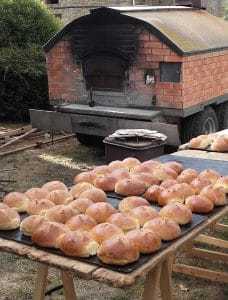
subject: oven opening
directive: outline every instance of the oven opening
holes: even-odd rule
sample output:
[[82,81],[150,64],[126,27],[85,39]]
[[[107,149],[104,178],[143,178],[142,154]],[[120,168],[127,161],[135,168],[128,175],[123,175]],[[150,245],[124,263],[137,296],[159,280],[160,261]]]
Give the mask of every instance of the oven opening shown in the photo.
[[94,56],[87,59],[84,63],[83,67],[84,75],[86,82],[86,86],[87,90],[101,91],[120,92],[124,91],[125,78],[126,66],[126,62],[122,59],[113,55],[114,56],[110,56],[106,55],[107,56]]

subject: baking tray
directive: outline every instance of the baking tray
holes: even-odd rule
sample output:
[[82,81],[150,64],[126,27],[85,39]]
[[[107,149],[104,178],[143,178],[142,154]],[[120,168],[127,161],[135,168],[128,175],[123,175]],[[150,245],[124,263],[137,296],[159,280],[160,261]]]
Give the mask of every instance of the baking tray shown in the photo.
[[[92,257],[88,258],[74,258],[77,260],[81,261],[101,267],[104,267],[111,270],[127,274],[132,272],[136,270],[151,259],[158,253],[170,246],[175,242],[175,240],[170,242],[163,242],[161,249],[156,252],[152,254],[145,255],[141,255],[138,261],[134,263],[124,266],[114,266],[105,264],[100,261],[97,256]],[[60,250],[52,248],[47,248],[39,247],[33,243],[30,237],[25,236],[21,233],[19,229],[15,230],[5,231],[0,231],[0,238],[4,238],[4,239],[16,241],[25,245],[34,246],[38,248],[57,255],[65,256]],[[192,223],[181,227],[181,235],[179,238],[189,232],[194,228],[199,225],[207,219],[207,216],[197,215],[193,214]],[[109,197],[107,201],[113,205],[113,206],[117,208],[120,201],[120,199]],[[28,214],[21,214],[21,219],[24,219]],[[157,206],[151,205],[153,207],[157,210],[161,209]]]

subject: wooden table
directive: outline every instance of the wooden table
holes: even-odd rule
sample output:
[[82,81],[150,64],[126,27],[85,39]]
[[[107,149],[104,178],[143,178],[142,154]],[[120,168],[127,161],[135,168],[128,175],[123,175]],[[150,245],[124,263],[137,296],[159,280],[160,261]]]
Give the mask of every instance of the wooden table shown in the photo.
[[[157,287],[160,286],[161,295],[163,300],[170,300],[172,297],[171,284],[172,264],[175,253],[183,247],[187,245],[197,237],[200,233],[214,225],[223,217],[228,214],[228,205],[222,209],[222,210],[206,220],[184,236],[175,241],[172,245],[154,256],[146,263],[138,269],[129,274],[125,274],[113,271],[73,259],[51,254],[43,250],[40,250],[34,247],[21,244],[17,242],[7,240],[0,238],[0,251],[12,253],[36,261],[40,263],[38,268],[36,284],[33,299],[36,300],[44,300],[48,271],[49,266],[60,269],[64,288],[65,298],[67,300],[73,300],[77,299],[73,282],[73,275],[76,275],[82,278],[90,280],[94,280],[109,284],[115,287],[125,287],[133,285],[137,280],[143,276],[146,276],[145,285],[143,296],[143,300],[157,300]],[[199,157],[199,154],[192,151],[183,151],[173,154],[178,155],[195,156]],[[204,156],[209,157],[205,152]],[[228,154],[225,159],[228,161]]]

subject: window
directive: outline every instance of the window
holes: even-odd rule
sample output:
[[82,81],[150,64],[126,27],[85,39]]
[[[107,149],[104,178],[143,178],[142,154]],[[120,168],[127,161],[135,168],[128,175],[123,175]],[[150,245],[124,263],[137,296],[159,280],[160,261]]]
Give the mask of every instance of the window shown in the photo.
[[160,81],[163,82],[180,82],[181,80],[181,63],[160,63]]

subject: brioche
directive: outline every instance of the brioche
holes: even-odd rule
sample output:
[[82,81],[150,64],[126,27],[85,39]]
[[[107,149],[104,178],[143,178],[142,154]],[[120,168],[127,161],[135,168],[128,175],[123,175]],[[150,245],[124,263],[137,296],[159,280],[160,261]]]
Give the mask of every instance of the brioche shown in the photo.
[[136,229],[140,227],[140,225],[137,219],[125,213],[114,213],[116,214],[112,214],[107,220],[107,223],[110,223],[115,225],[122,229],[125,232],[127,232],[131,230]]
[[193,213],[208,213],[212,211],[214,207],[214,205],[212,201],[205,197],[200,195],[195,195],[197,196],[192,196],[187,198],[185,202],[185,205],[189,208],[190,208]]
[[64,225],[59,223],[53,222],[45,222],[39,226],[32,234],[32,241],[36,244],[43,247],[56,248],[58,248],[58,241],[62,235],[63,235],[70,230]]
[[130,174],[128,170],[125,168],[120,168],[122,169],[117,169],[111,172],[110,176],[114,177],[114,179],[115,177],[117,181],[121,181],[119,180],[130,178]]
[[75,185],[71,188],[70,192],[74,199],[75,199],[79,198],[82,193],[87,190],[90,189],[94,188],[95,187],[91,184],[87,182],[81,182]]
[[111,169],[108,167],[110,166],[104,165],[100,166],[98,166],[94,168],[92,172],[97,176],[95,177],[106,176],[111,172]]
[[211,146],[211,150],[213,151],[222,152],[228,152],[228,135],[220,135],[222,136],[218,136],[214,141]]
[[174,170],[178,175],[184,170],[184,168],[182,164],[175,161],[171,161],[169,162],[163,164],[163,165]]
[[151,230],[157,234],[161,239],[165,241],[169,241],[173,240],[177,238],[181,235],[181,230],[179,225],[175,222],[169,219],[159,217],[149,221],[144,225],[143,229]]
[[170,180],[166,180],[161,183],[160,187],[165,188],[163,189],[167,189],[173,186],[178,183],[177,180],[173,179],[168,179]]
[[141,230],[137,229],[139,230],[135,230],[129,231],[126,235],[126,236],[135,246],[140,253],[145,254],[149,254],[155,252],[161,248],[161,238],[155,233],[151,230],[151,231],[144,229],[145,230]]
[[170,179],[176,179],[178,175],[174,170],[169,167],[163,165],[156,167],[152,172],[152,173],[158,180],[162,181]]
[[142,226],[148,221],[154,218],[158,217],[158,212],[153,208],[149,206],[140,206],[133,209],[129,212],[130,216],[131,216],[136,219],[137,219],[140,225],[141,226]]
[[79,231],[75,231],[73,232],[68,232],[65,234],[59,239],[58,246],[63,253],[69,256],[76,257],[88,257],[96,255],[99,245],[96,241],[93,240],[87,232]]
[[174,190],[176,186],[177,190],[178,188],[180,192],[183,196],[185,200],[187,197],[195,195],[195,189],[189,184],[185,183],[181,183],[179,184],[175,186],[174,185]]
[[119,160],[114,161],[110,162],[108,166],[110,167],[108,168],[112,171],[111,172],[118,169],[122,169],[125,168],[123,162]]
[[203,171],[199,174],[198,178],[201,179],[202,179],[205,180],[203,179],[209,180],[211,184],[215,184],[216,182],[221,176],[218,172],[210,169],[208,169]]
[[199,177],[195,179],[191,182],[191,187],[194,189],[195,193],[195,194],[199,194],[203,188],[210,185],[211,183],[208,179],[204,178],[202,178],[200,179]]
[[44,199],[48,196],[49,192],[46,190],[42,188],[32,188],[28,190],[25,193],[25,194],[29,199],[34,200],[40,200]]
[[174,186],[168,189],[163,190],[160,194],[158,198],[158,202],[159,206],[164,206],[168,204],[169,203],[173,202],[184,203],[184,201],[185,199],[181,189],[180,189],[179,185],[174,185]]
[[3,203],[7,205],[7,206],[15,209],[19,212],[26,212],[28,203],[30,200],[25,194],[18,192],[12,192],[8,194],[3,198]]
[[40,199],[42,200],[33,200],[29,201],[27,208],[27,213],[30,215],[44,215],[48,209],[53,208],[55,206],[54,203],[49,200],[45,199]]
[[130,157],[123,160],[123,166],[127,168],[129,170],[130,170],[141,164],[141,163],[138,159],[133,157]]
[[146,184],[142,181],[131,179],[125,179],[118,181],[115,186],[115,192],[120,195],[127,196],[138,196],[143,194],[146,190]]
[[207,198],[211,201],[213,202],[214,206],[223,206],[227,204],[226,195],[225,190],[221,187],[214,187],[211,185],[206,187],[201,191],[200,195]]
[[89,189],[87,190],[82,193],[81,193],[80,197],[82,198],[86,198],[91,200],[95,203],[100,202],[105,202],[107,201],[107,197],[104,191],[100,189],[93,187],[95,188]]
[[115,189],[115,184],[117,183],[117,179],[116,177],[111,175],[107,175],[107,176],[95,178],[97,179],[94,182],[95,187],[96,187],[106,192],[113,192]]
[[181,225],[184,225],[190,223],[192,220],[192,212],[188,207],[183,204],[179,203],[171,203],[167,205],[160,210],[159,215],[164,218],[170,219]]
[[97,177],[95,173],[91,171],[87,172],[83,172],[79,174],[74,177],[74,184],[76,184],[82,182],[86,182],[92,184],[93,184],[93,183],[96,178]]
[[210,145],[212,143],[212,139],[211,136],[207,135],[201,135],[199,136],[194,138],[190,140],[189,144],[190,148],[199,149],[207,149]]
[[115,236],[123,235],[124,234],[121,228],[120,228],[113,224],[107,223],[101,223],[92,228],[90,232],[93,239],[99,243],[100,244],[106,240],[111,238]]
[[139,206],[150,206],[149,202],[145,199],[141,197],[133,196],[125,198],[119,202],[119,206],[118,207],[121,212],[127,212]]
[[103,242],[98,250],[97,255],[100,260],[104,263],[114,265],[126,265],[134,262],[138,260],[139,258],[139,252],[132,242],[125,236],[116,236],[112,238]]
[[33,232],[40,226],[47,221],[45,218],[45,217],[38,215],[34,215],[27,217],[21,222],[20,226],[20,230],[24,235],[28,236],[32,236]]
[[67,204],[72,201],[73,201],[73,197],[68,191],[62,190],[54,190],[48,194],[47,199],[54,203],[56,205]]
[[148,160],[150,161],[146,161],[142,163],[134,168],[133,172],[137,173],[140,172],[138,173],[144,172],[149,173],[153,172],[153,170],[157,167],[161,166],[162,164],[158,161],[152,160]]
[[0,208],[0,230],[12,230],[17,229],[20,225],[20,217],[18,213],[15,209],[11,208],[7,207],[9,208]]
[[135,180],[144,182],[147,188],[151,186],[152,185],[159,185],[160,181],[151,174],[149,173],[134,173],[136,174],[132,174],[131,177],[132,180]]
[[9,208],[9,206],[1,202],[0,203],[0,209],[5,209]]
[[64,224],[71,218],[75,215],[77,214],[74,209],[68,206],[62,205],[56,205],[56,206],[47,210],[45,216],[47,219],[48,220],[52,222],[62,223]]
[[158,203],[158,200],[161,194],[165,189],[161,186],[155,185],[151,185],[153,186],[149,187],[143,196],[146,199],[150,202],[153,202]]
[[56,180],[57,181],[52,181],[48,182],[41,187],[49,192],[51,192],[55,190],[61,190],[68,191],[68,189],[64,183],[60,181]]
[[73,201],[69,204],[67,205],[69,206],[73,209],[74,209],[77,214],[77,212],[81,213],[85,213],[85,212],[89,206],[90,206],[95,203],[91,200],[87,198],[77,198],[77,199]]
[[177,177],[177,181],[180,183],[186,183],[190,184],[194,179],[198,177],[198,172],[196,170],[192,169],[186,169]]
[[90,231],[93,227],[97,225],[96,221],[92,218],[89,216],[84,214],[80,214],[80,215],[73,216],[73,217],[69,219],[66,223],[66,225],[70,230],[74,231],[79,230],[86,231]]
[[217,180],[214,186],[216,188],[220,187],[224,188],[226,194],[228,194],[228,176],[224,176],[226,177],[222,177]]
[[117,212],[117,211],[112,205],[108,203],[101,202],[99,203],[95,203],[87,208],[86,213],[88,215],[94,219],[97,223],[102,223],[106,221],[111,215]]

